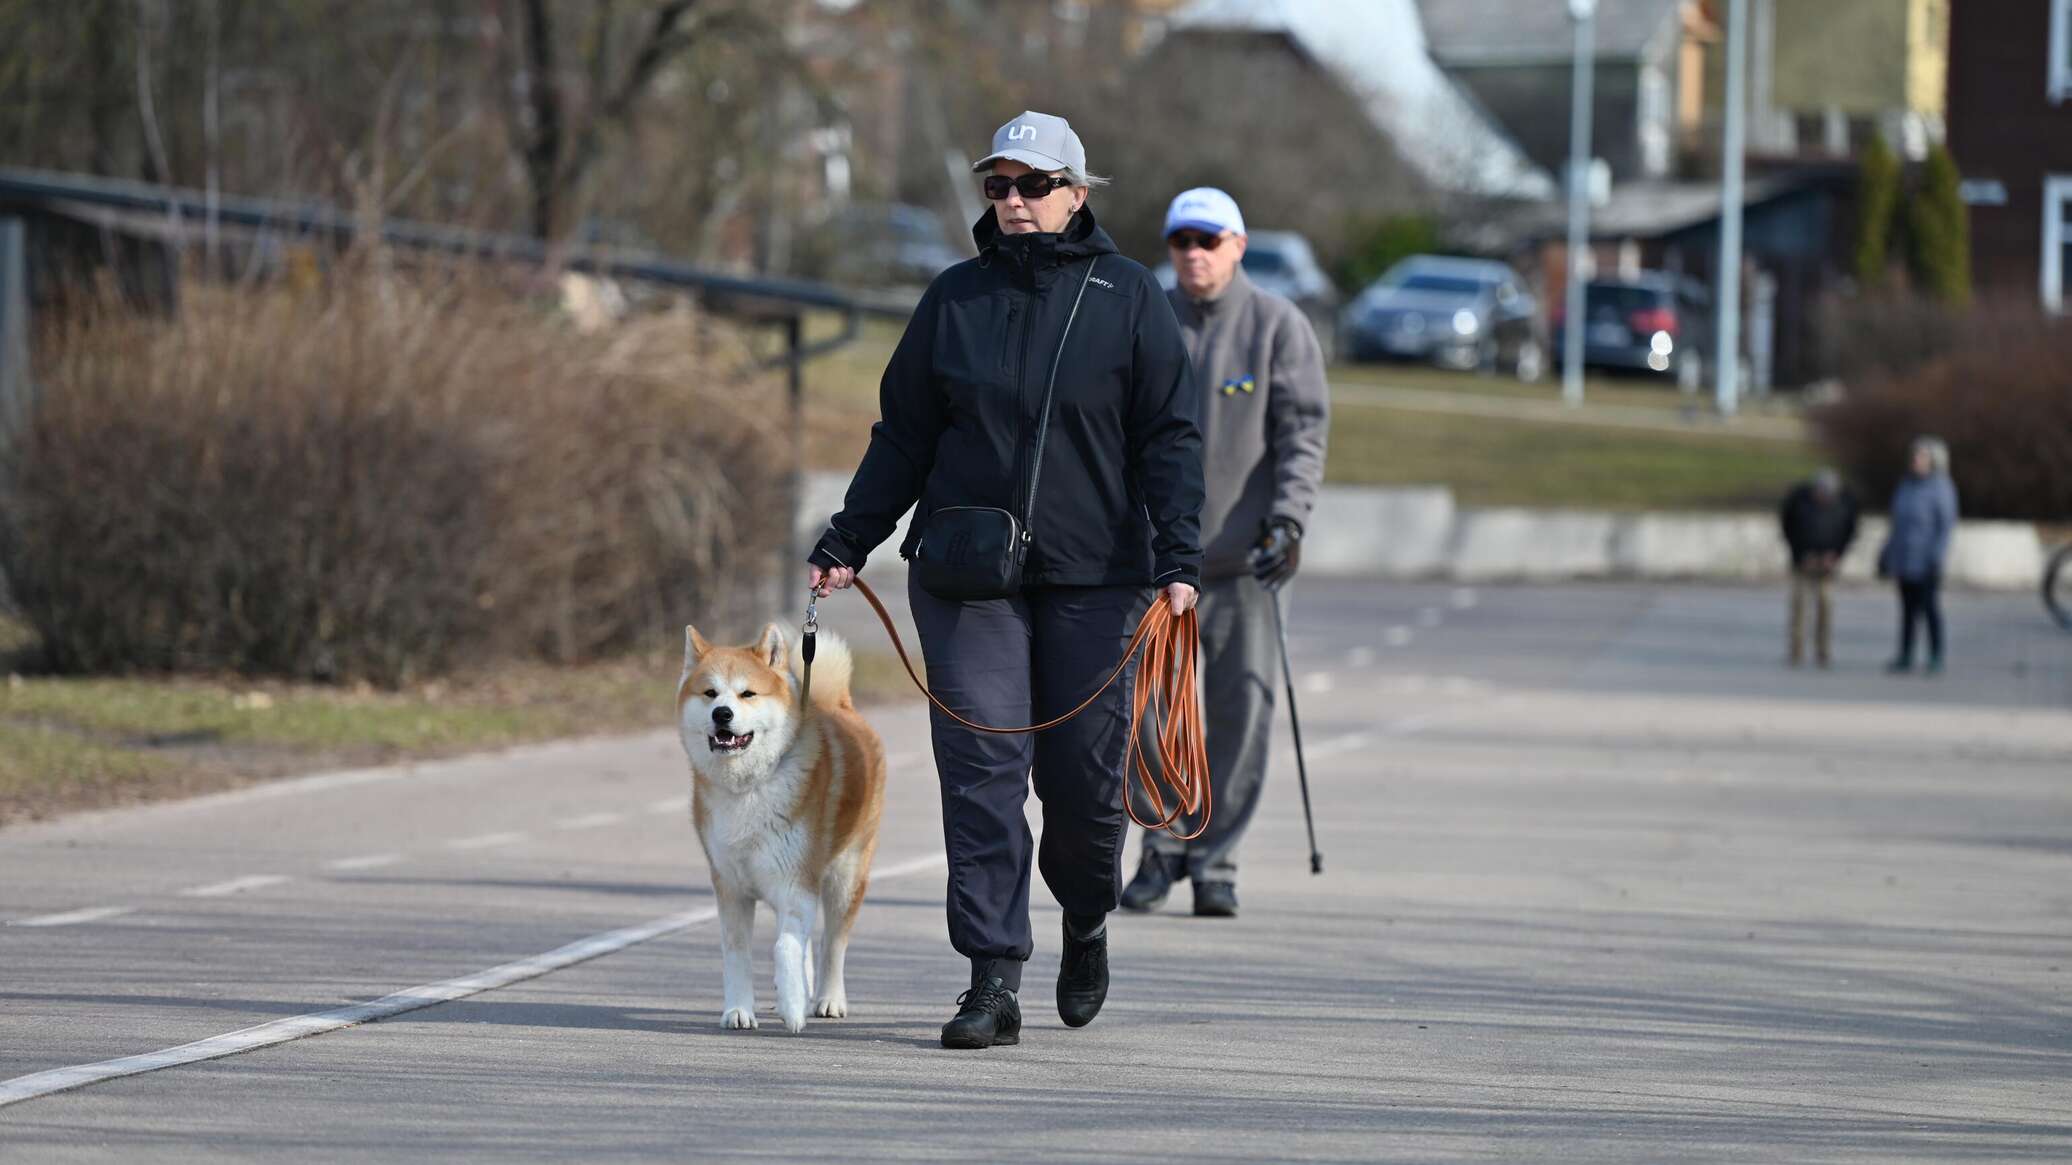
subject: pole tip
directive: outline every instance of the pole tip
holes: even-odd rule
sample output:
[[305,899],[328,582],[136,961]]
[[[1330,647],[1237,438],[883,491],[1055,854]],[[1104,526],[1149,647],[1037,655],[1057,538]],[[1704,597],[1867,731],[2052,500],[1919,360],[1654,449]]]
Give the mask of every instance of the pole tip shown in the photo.
[[1313,852],[1311,856],[1311,871],[1313,875],[1320,875],[1323,871],[1321,854]]

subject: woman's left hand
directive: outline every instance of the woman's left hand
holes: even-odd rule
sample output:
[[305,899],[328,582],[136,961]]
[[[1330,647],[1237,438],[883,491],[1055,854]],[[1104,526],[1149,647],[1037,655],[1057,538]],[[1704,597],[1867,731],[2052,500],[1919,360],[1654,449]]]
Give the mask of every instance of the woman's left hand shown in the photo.
[[1172,613],[1176,617],[1184,613],[1195,605],[1198,595],[1196,587],[1183,583],[1174,583],[1167,586],[1164,593],[1171,607]]

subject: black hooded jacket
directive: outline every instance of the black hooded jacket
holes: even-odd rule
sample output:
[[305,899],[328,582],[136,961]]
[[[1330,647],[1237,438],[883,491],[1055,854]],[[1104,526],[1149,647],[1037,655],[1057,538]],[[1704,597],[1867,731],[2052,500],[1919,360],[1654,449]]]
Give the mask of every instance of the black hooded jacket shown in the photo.
[[1084,207],[1061,234],[1002,234],[990,209],[973,230],[981,254],[938,275],[921,300],[881,379],[881,416],[840,511],[808,560],[816,565],[862,568],[869,553],[892,533],[900,515],[919,502],[900,555],[910,558],[927,515],[944,506],[994,506],[1020,515],[1045,388],[1072,303],[1092,262],[1092,276],[1061,356],[1024,578],[1028,585],[1199,585],[1202,555],[1198,520],[1204,494],[1196,386],[1176,322],[1163,290],[1146,268],[1122,255]]
[[1781,526],[1795,566],[1802,565],[1808,557],[1817,554],[1844,555],[1854,540],[1858,526],[1858,506],[1852,494],[1844,487],[1824,501],[1811,482],[1797,485],[1787,496],[1780,508]]

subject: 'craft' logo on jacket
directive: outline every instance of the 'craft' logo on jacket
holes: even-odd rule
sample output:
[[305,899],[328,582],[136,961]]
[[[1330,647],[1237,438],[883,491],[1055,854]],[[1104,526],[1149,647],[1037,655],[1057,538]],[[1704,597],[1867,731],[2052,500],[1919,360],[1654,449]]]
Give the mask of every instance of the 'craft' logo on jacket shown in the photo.
[[1225,381],[1220,387],[1221,394],[1226,397],[1232,397],[1241,392],[1245,394],[1251,394],[1255,392],[1256,386],[1255,377],[1251,374]]

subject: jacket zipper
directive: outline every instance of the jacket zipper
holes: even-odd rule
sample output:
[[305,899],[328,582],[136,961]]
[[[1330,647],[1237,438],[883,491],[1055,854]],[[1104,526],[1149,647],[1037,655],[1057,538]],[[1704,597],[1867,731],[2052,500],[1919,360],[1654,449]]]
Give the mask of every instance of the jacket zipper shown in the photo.
[[[1026,401],[1026,368],[1028,348],[1038,304],[1038,290],[1036,273],[1033,269],[1029,272],[1031,283],[1028,301],[1022,313],[1019,353],[1014,378],[1018,441],[1015,463],[1021,470],[1016,479],[1021,489],[1021,496],[1016,499],[1017,512],[1027,501],[1026,483],[1030,475],[1030,468],[1026,464],[1030,435],[1028,431]],[[1034,515],[1029,513],[1021,531],[1023,544],[1029,542]]]

